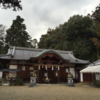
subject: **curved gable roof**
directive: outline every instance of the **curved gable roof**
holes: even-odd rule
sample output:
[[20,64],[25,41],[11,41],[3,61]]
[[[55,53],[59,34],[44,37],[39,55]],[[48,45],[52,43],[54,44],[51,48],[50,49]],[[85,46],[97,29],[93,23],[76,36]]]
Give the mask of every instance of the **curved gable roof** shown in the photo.
[[38,58],[48,53],[52,54],[56,54],[57,55],[62,59],[68,61],[69,61],[69,60],[63,57],[60,53],[56,51],[51,49],[46,49],[48,50],[45,50],[41,52],[37,55],[34,57],[30,57],[33,58]]

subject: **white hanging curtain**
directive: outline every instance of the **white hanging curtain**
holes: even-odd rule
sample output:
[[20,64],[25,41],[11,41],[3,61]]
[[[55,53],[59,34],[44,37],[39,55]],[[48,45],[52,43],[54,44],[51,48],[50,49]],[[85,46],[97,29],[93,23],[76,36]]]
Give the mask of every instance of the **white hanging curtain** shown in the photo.
[[52,70],[54,70],[53,66],[52,65]]
[[58,70],[60,70],[59,66],[58,65]]
[[39,66],[39,71],[40,69],[40,64]]
[[46,71],[47,69],[47,64],[45,67]]

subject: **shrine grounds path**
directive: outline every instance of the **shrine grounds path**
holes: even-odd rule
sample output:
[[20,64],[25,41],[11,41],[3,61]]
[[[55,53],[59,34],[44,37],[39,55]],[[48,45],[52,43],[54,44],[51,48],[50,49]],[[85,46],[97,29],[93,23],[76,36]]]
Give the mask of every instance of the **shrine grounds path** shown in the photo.
[[37,87],[33,87],[33,88],[26,86],[0,86],[0,100],[100,100],[100,88],[92,87],[86,84],[83,84],[79,83],[74,85],[76,86],[74,87],[69,87],[65,85],[67,84],[37,84]]

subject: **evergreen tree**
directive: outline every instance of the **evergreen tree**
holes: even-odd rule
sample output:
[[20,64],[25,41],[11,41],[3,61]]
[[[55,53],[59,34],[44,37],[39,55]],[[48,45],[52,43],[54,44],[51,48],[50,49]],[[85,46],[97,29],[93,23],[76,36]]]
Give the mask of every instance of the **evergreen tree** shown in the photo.
[[82,59],[87,59],[88,61],[88,58],[91,62],[96,60],[97,56],[96,55],[96,49],[93,44],[93,43],[90,39],[96,36],[96,30],[97,32],[96,27],[94,22],[90,17],[86,16],[75,15],[69,19],[67,23],[66,32],[64,34],[65,41],[63,45],[63,49],[66,50],[68,50],[73,51],[73,52],[75,56],[76,57]]
[[39,48],[46,48],[46,49],[50,48],[60,50],[73,51],[74,54],[77,58],[90,60],[91,62],[96,60],[96,49],[93,44],[93,43],[90,39],[96,36],[96,27],[94,22],[90,17],[86,16],[75,15],[71,17],[68,21],[68,22],[63,23],[65,24],[60,25],[54,29],[49,30],[49,33],[47,30],[47,34],[41,36],[39,44]]
[[91,15],[89,14],[88,14],[94,21],[96,25],[97,31],[96,37],[91,38],[91,39],[96,47],[97,53],[97,59],[100,59],[100,5],[98,6],[97,6],[95,10]]
[[37,48],[38,44],[38,42],[36,38],[34,38],[31,43],[32,43],[33,48]]
[[24,23],[23,25],[24,19],[19,16],[17,16],[16,20],[13,20],[13,22],[10,28],[6,31],[7,33],[5,39],[6,44],[13,46],[26,47],[32,47],[31,43],[31,39],[30,35],[26,32],[26,27]]
[[0,0],[0,7],[3,7],[4,9],[13,8],[14,11],[18,10],[22,10],[22,6],[20,4],[21,0]]
[[5,31],[5,25],[4,27],[1,23],[0,26],[0,54],[6,53],[5,48],[4,41],[5,33],[4,35]]

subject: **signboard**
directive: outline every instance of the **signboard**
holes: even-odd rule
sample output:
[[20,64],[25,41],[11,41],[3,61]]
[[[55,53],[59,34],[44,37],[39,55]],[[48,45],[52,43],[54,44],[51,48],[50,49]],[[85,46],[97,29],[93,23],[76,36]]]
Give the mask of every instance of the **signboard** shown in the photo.
[[10,68],[8,69],[17,69],[17,65],[10,65]]
[[30,70],[34,70],[34,68],[32,67],[30,67]]

